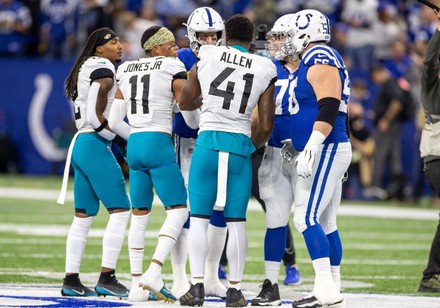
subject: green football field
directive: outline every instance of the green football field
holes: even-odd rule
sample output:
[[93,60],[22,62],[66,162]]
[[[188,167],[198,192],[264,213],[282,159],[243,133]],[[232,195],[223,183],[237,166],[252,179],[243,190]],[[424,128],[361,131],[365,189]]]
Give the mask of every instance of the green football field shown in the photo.
[[[403,213],[414,210],[418,205],[400,205],[396,203],[360,203],[356,204],[343,202],[338,222],[344,249],[342,275],[344,292],[362,293],[440,296],[440,294],[421,294],[417,292],[419,282],[428,258],[429,249],[438,221],[438,209],[420,209],[428,218],[410,214],[403,217],[375,217],[376,210],[388,209],[390,213]],[[38,177],[0,176],[0,284],[40,284],[61,285],[64,270],[65,248],[65,240],[73,215],[73,204],[71,200],[62,205],[56,204],[57,193],[61,183],[61,177]],[[249,210],[247,223],[249,240],[249,247],[246,263],[244,281],[259,283],[264,279],[263,244],[265,225],[264,213],[255,206]],[[80,269],[83,274],[99,273],[101,256],[101,240],[108,216],[103,207],[95,220],[88,240],[84,259]],[[310,291],[313,280],[313,269],[302,236],[293,229],[298,264],[303,278],[303,284],[298,290]],[[164,219],[164,210],[159,204],[155,204],[146,235],[146,261],[152,255],[157,239],[158,231]],[[129,264],[127,246],[126,238],[118,265],[117,272],[122,278],[129,279]],[[168,260],[164,268],[165,278],[171,283],[171,268]],[[349,215],[342,214],[345,208],[352,210]],[[69,191],[73,187],[70,180]],[[148,264],[145,260],[145,270]],[[283,271],[280,277],[284,277]]]

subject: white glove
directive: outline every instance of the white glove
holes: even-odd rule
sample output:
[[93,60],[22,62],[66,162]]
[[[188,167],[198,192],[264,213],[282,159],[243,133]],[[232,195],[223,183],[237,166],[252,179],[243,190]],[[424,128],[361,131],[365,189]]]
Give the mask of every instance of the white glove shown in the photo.
[[281,142],[283,145],[283,147],[281,149],[280,154],[282,158],[285,162],[290,163],[293,165],[295,161],[295,158],[298,156],[299,152],[293,147],[291,139],[286,139],[281,141]]
[[318,131],[314,130],[311,135],[304,149],[298,156],[296,159],[296,167],[298,175],[303,178],[307,178],[311,176],[313,168],[315,158],[322,143],[326,137],[325,135]]

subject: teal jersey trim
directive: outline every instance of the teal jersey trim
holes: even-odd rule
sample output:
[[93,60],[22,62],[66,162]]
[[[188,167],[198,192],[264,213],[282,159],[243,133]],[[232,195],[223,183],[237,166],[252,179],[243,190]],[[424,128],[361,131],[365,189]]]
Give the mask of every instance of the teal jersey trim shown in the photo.
[[238,45],[231,45],[230,47],[234,48],[240,51],[245,53],[249,53],[247,49],[245,47]]

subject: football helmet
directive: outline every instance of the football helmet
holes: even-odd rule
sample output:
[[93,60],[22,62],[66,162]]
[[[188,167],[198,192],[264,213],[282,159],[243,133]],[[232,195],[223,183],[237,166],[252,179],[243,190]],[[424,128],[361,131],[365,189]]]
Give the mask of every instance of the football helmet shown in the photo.
[[295,14],[287,14],[282,16],[276,20],[273,26],[267,35],[268,40],[268,44],[265,45],[266,50],[268,51],[271,57],[279,60],[283,60],[287,56],[293,56],[285,54],[285,47],[284,47],[288,33],[294,22]]
[[213,32],[217,33],[217,40],[216,45],[221,45],[224,39],[224,35],[225,31],[224,22],[220,15],[213,9],[209,7],[200,7],[193,11],[193,12],[189,17],[187,23],[182,24],[187,27],[187,36],[189,40],[190,47],[193,51],[197,53],[200,46],[204,44],[198,40],[197,33],[200,32]]
[[293,48],[293,52],[298,56],[310,43],[315,42],[322,41],[326,43],[330,41],[331,37],[330,32],[330,23],[328,17],[316,10],[311,9],[308,9],[297,12],[294,17],[293,22],[287,33],[286,44],[288,48]]

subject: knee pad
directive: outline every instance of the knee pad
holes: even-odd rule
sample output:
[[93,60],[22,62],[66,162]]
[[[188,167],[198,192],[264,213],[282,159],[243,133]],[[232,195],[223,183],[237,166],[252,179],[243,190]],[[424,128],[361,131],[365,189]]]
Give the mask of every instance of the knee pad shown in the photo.
[[289,218],[289,214],[285,215],[279,212],[275,212],[270,210],[267,207],[266,216],[266,227],[269,229],[275,229],[286,226],[288,222]]
[[166,211],[167,217],[161,228],[159,232],[159,236],[168,236],[176,240],[179,236],[181,232],[183,226],[188,218],[188,208],[178,208],[176,209],[171,209]]

